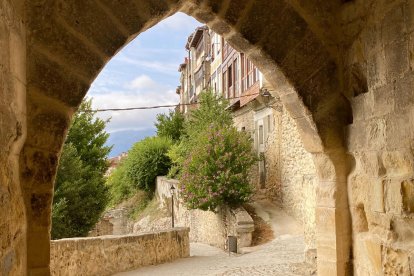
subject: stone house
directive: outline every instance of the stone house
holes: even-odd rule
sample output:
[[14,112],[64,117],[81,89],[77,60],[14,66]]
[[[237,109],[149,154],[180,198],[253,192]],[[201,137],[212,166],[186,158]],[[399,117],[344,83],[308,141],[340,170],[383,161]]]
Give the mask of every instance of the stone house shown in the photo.
[[193,77],[202,63],[191,60],[197,48],[197,41],[211,42],[209,47],[204,46],[205,66],[209,66],[209,70],[204,70],[204,76],[199,78],[209,81],[202,88],[207,88],[229,100],[229,108],[232,112],[234,123],[238,130],[250,132],[256,151],[261,159],[251,173],[256,190],[255,195],[256,199],[266,198],[277,202],[291,215],[302,223],[307,245],[307,255],[311,257],[315,256],[315,218],[317,177],[311,154],[306,151],[301,141],[296,125],[282,104],[279,98],[273,96],[278,88],[273,88],[254,64],[244,54],[231,47],[225,39],[213,31],[203,27],[203,32],[198,28],[189,38],[186,46],[195,45],[189,49],[190,54],[179,67],[180,76],[180,85],[177,90],[180,95],[180,109],[184,114],[191,108],[196,108],[196,95],[202,91],[200,86],[194,91]]

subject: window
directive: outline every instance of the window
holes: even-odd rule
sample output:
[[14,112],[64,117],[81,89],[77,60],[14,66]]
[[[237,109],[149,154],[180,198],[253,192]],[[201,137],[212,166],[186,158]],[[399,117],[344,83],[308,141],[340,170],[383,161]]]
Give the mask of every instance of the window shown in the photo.
[[232,70],[232,66],[231,64],[228,68],[227,73],[228,71],[228,87],[231,87],[233,84],[233,79]]
[[259,125],[259,145],[263,145],[264,143],[264,132],[263,125]]
[[267,118],[268,124],[268,133],[269,133],[273,130],[273,126],[272,115],[268,115],[267,117],[269,118]]
[[222,73],[222,89],[223,97],[227,98],[227,90],[228,92],[227,85],[227,73],[226,71]]
[[245,57],[243,53],[241,53],[240,56],[240,61],[241,77],[241,90],[242,94],[246,89],[246,86],[244,82],[245,80]]
[[234,63],[233,61],[234,73],[234,93],[236,97],[239,96],[239,74],[238,63],[238,59],[235,59]]

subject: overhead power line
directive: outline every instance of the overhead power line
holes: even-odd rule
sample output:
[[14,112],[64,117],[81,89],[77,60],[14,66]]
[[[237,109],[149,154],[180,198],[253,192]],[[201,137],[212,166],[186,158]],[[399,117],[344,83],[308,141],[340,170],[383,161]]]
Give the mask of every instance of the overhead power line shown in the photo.
[[[183,104],[176,104],[166,105],[146,106],[137,107],[117,108],[111,108],[99,109],[83,110],[79,112],[98,112],[117,111],[125,111],[140,110],[144,110],[153,109],[174,107],[183,106],[196,105],[199,103],[185,103]],[[225,99],[223,100],[227,100],[238,99],[244,97],[248,97],[258,95],[261,93],[253,93],[253,94],[238,96],[240,97],[233,97]]]

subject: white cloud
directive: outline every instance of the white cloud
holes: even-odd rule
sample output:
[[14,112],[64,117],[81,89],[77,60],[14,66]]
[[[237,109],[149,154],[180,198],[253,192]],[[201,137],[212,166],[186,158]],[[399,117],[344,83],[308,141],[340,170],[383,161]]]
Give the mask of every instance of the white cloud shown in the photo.
[[145,75],[141,75],[139,76],[126,85],[126,88],[139,90],[148,89],[152,89],[156,87],[157,85],[149,76]]
[[171,62],[170,63],[166,62],[162,62],[153,60],[149,61],[141,59],[136,57],[132,57],[122,53],[120,53],[116,58],[117,61],[128,64],[137,66],[138,67],[142,69],[143,68],[149,69],[156,72],[164,74],[173,75],[177,75],[178,67],[177,63]]
[[[98,109],[119,108],[142,107],[165,105],[175,105],[179,103],[179,98],[174,89],[161,84],[156,83],[153,79],[145,75],[141,75],[123,86],[127,89],[120,91],[115,91],[93,95],[93,108]],[[161,108],[159,109],[138,110],[130,111],[117,111],[101,112],[97,115],[104,120],[111,117],[111,121],[107,126],[107,131],[112,132],[130,129],[143,129],[154,128],[155,116],[159,113],[165,113],[169,108]]]

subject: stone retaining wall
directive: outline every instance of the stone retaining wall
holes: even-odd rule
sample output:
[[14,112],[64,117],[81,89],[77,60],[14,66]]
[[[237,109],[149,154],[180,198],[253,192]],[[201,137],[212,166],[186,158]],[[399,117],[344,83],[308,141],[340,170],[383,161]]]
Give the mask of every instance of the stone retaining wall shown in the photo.
[[162,263],[189,256],[189,228],[176,228],[171,230],[134,235],[114,236],[107,236],[84,238],[79,238],[56,240],[51,242],[51,275],[97,275],[101,276],[108,275],[118,272],[132,270],[144,266],[153,265]]
[[168,210],[171,210],[171,195],[170,188],[172,184],[175,188],[174,206],[175,218],[175,225],[182,227],[190,227],[190,238],[191,242],[199,242],[209,244],[223,249],[227,249],[227,236],[236,236],[238,241],[238,248],[250,246],[252,241],[252,233],[254,230],[254,223],[252,218],[242,207],[233,209],[224,207],[220,209],[215,213],[210,211],[194,210],[188,210],[181,201],[178,192],[178,181],[164,177],[157,177],[156,195],[161,205],[166,206]]

